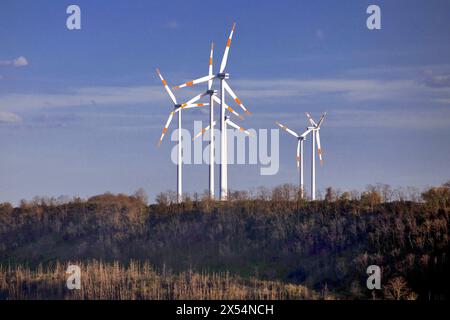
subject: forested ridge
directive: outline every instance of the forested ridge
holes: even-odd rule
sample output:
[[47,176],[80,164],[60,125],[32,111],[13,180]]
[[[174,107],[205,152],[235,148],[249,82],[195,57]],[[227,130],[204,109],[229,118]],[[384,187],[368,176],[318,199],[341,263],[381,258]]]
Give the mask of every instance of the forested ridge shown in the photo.
[[[18,208],[6,203],[0,204],[0,265],[26,264],[32,267],[66,261],[89,261],[93,259],[109,262],[116,261],[126,264],[131,260],[148,261],[159,270],[211,272],[229,272],[244,278],[253,278],[299,284],[320,292],[327,290],[340,298],[371,298],[373,293],[378,298],[449,299],[449,243],[450,185],[446,184],[423,192],[418,199],[395,198],[387,199],[387,188],[369,188],[358,196],[347,193],[338,194],[329,188],[322,200],[312,202],[299,199],[294,187],[287,185],[255,194],[233,192],[229,201],[219,202],[196,196],[188,198],[181,204],[172,203],[170,194],[165,193],[158,195],[156,204],[148,205],[142,191],[131,196],[125,195],[103,194],[85,200],[77,198],[66,201],[39,198],[29,202],[23,201]],[[382,267],[383,290],[372,293],[366,288],[366,268],[373,264]]]

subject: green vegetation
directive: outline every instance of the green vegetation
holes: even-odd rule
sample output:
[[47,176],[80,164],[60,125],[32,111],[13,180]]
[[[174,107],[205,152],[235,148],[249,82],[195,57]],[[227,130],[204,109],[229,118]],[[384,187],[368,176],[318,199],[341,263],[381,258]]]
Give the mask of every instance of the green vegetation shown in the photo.
[[[244,192],[232,192],[229,202],[216,202],[197,196],[186,198],[183,204],[172,204],[173,195],[169,193],[159,194],[157,204],[147,206],[144,194],[139,192],[132,196],[107,194],[96,196],[87,200],[75,199],[63,202],[52,199],[36,199],[31,202],[23,202],[16,209],[7,203],[0,204],[0,256],[2,292],[0,297],[19,297],[20,293],[11,294],[6,284],[17,268],[27,271],[32,279],[37,274],[52,274],[56,262],[81,261],[86,263],[85,268],[95,264],[94,259],[106,263],[105,267],[129,270],[131,262],[145,266],[137,274],[150,271],[149,262],[155,269],[153,278],[162,277],[163,271],[171,275],[170,283],[175,283],[187,274],[213,279],[229,273],[239,286],[246,287],[250,283],[260,281],[262,287],[276,282],[276,298],[287,298],[283,291],[292,284],[292,290],[300,292],[295,298],[332,297],[340,298],[449,299],[449,239],[450,183],[424,191],[421,197],[414,192],[395,193],[387,185],[370,186],[361,194],[336,192],[330,188],[325,192],[324,200],[309,202],[298,199],[295,187],[287,185],[270,190],[261,189],[254,195]],[[367,277],[366,268],[374,263],[382,268],[382,281],[383,289],[372,294],[365,286]],[[130,293],[125,298],[175,298],[162,290],[160,296]],[[88,295],[83,297],[98,298],[120,297],[115,292],[99,295]],[[226,297],[235,296],[217,287],[217,294]],[[257,298],[256,292],[245,292],[246,297]],[[211,298],[206,293],[202,298]]]

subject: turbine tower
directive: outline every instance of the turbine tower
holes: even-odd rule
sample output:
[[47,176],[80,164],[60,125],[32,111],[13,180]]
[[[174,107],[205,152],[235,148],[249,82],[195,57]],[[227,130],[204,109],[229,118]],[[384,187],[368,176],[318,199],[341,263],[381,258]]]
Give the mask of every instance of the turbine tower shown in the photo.
[[306,113],[307,118],[312,126],[307,128],[312,130],[312,142],[311,147],[312,145],[311,172],[311,200],[316,200],[316,192],[315,169],[315,151],[316,139],[317,141],[317,150],[321,166],[323,165],[323,161],[320,140],[320,128],[323,122],[326,115],[326,111],[321,117],[318,123],[315,122],[309,113]]
[[303,145],[307,135],[312,131],[312,128],[308,128],[305,132],[300,135],[299,135],[295,132],[282,124],[278,122],[276,122],[277,125],[284,130],[290,134],[297,138],[298,142],[297,143],[297,150],[296,157],[297,167],[299,170],[299,180],[300,194],[300,198],[303,199],[304,197],[304,181],[303,160],[304,156],[303,155]]
[[182,155],[181,132],[181,110],[186,109],[205,106],[209,103],[194,103],[201,98],[202,95],[198,95],[193,98],[187,102],[179,105],[176,98],[168,86],[166,81],[163,77],[159,69],[156,69],[158,75],[161,81],[172,101],[174,105],[173,109],[170,113],[167,121],[165,125],[158,143],[158,146],[160,146],[162,142],[163,138],[166,133],[175,113],[178,113],[178,147],[177,158],[178,156],[177,165],[177,199],[178,203],[182,203]]
[[[221,63],[219,73],[215,75],[211,74],[191,81],[185,82],[184,84],[174,87],[174,89],[190,86],[208,81],[210,81],[215,78],[220,80],[220,100],[213,97],[212,98],[222,106],[220,116],[221,146],[220,180],[220,199],[225,201],[228,197],[227,170],[227,140],[225,108],[236,114],[232,108],[226,105],[225,100],[225,91],[227,91],[238,105],[249,115],[251,114],[242,103],[225,80],[229,78],[229,74],[224,72],[227,64],[229,51],[236,24],[234,23],[227,42]],[[214,126],[210,124],[211,127]]]
[[[214,135],[214,101],[213,97],[215,97],[216,91],[212,90],[213,81],[211,78],[208,82],[208,88],[207,93],[209,94],[210,112],[210,126],[211,130],[210,135],[210,140],[209,163],[209,194],[211,199],[215,199],[214,176],[214,172],[215,162],[214,155],[215,149],[214,144],[215,146]],[[211,76],[213,75],[213,60],[214,42],[211,43],[211,48],[209,62],[208,75]]]

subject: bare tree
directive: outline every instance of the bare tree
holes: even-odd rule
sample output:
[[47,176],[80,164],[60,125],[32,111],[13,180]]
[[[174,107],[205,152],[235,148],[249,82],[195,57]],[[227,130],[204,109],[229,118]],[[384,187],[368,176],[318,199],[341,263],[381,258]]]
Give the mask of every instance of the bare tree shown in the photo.
[[336,194],[332,187],[327,187],[325,193],[325,201],[330,202],[332,202],[336,200]]
[[403,300],[408,298],[412,294],[411,290],[408,286],[407,282],[404,278],[400,276],[401,277],[396,277],[390,280],[389,281],[384,287],[384,294],[386,299],[393,300]]
[[142,188],[140,188],[134,192],[133,196],[143,204],[146,205],[148,204],[148,197],[144,189]]

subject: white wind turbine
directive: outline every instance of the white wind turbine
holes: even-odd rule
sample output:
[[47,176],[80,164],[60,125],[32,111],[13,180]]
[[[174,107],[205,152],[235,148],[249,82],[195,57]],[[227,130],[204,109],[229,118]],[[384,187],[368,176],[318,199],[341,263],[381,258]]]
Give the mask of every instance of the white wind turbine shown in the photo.
[[170,124],[175,113],[178,113],[178,147],[177,158],[178,156],[177,165],[177,199],[178,203],[182,203],[182,155],[181,132],[181,113],[182,109],[186,109],[205,106],[209,103],[194,103],[201,98],[201,94],[196,96],[187,102],[182,104],[178,103],[176,98],[168,86],[166,81],[161,74],[159,69],[156,69],[157,73],[160,78],[162,83],[171,99],[174,104],[174,109],[170,113],[167,121],[165,125],[158,143],[158,146],[161,145],[163,138],[167,131]]
[[238,105],[249,115],[251,114],[242,103],[225,80],[229,78],[229,73],[224,73],[228,58],[229,50],[236,24],[234,23],[226,45],[220,68],[219,73],[214,75],[212,74],[190,81],[184,83],[184,84],[174,87],[174,89],[190,86],[215,79],[220,79],[220,99],[212,97],[215,101],[221,104],[220,124],[221,138],[221,151],[220,182],[221,186],[220,191],[220,200],[226,200],[228,196],[227,171],[227,141],[225,108],[227,108],[234,113],[232,109],[225,103],[225,91],[227,91]]
[[311,179],[311,200],[316,200],[316,194],[315,171],[315,145],[317,139],[317,146],[319,159],[322,167],[323,162],[321,146],[320,141],[320,128],[323,122],[326,115],[326,111],[321,117],[318,123],[314,121],[309,113],[305,113],[312,127],[307,128],[312,130],[312,148]]
[[307,135],[314,129],[310,128],[306,128],[308,129],[300,135],[295,132],[282,124],[278,122],[276,122],[277,125],[290,134],[297,138],[298,142],[297,144],[297,148],[296,157],[297,167],[299,170],[299,178],[300,196],[303,200],[304,194],[304,178],[303,157],[304,159],[303,150],[303,145]]
[[[221,104],[221,100],[217,96],[217,90],[213,90],[212,88],[214,76],[213,73],[213,59],[214,43],[212,43],[210,52],[208,74],[209,80],[207,80],[207,90],[203,93],[199,95],[200,97],[209,96],[210,114],[210,119],[208,128],[214,128],[215,121],[214,120],[214,102]],[[214,199],[214,182],[215,150],[214,143],[215,145],[214,136],[214,130],[211,130],[210,142],[209,159],[209,193],[211,198]],[[232,113],[242,119],[243,117],[241,116],[234,110],[229,106],[225,104],[225,107]],[[176,89],[189,85],[185,84],[180,86],[174,87]]]

